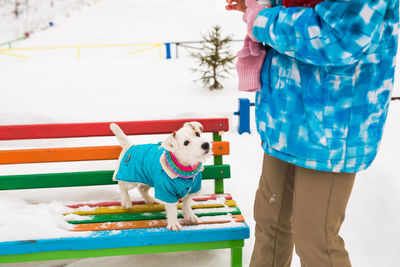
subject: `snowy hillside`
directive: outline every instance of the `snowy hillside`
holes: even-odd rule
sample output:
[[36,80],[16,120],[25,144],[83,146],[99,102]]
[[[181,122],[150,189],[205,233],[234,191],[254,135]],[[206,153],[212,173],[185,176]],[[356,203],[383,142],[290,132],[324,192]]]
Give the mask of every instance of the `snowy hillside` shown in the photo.
[[50,27],[50,23],[55,19],[58,19],[64,17],[69,17],[72,12],[80,10],[84,6],[96,3],[99,0],[71,0],[67,1],[57,0],[0,0],[0,44],[4,42],[23,37],[26,33],[31,34],[41,30],[44,30]]
[[[232,130],[222,138],[231,142],[231,154],[225,161],[232,166],[232,179],[226,182],[225,190],[231,193],[241,209],[252,231],[254,227],[252,206],[261,168],[263,154],[253,120],[251,134],[237,135],[237,118],[233,116],[239,97],[255,98],[252,94],[240,93],[236,91],[237,79],[234,71],[231,78],[224,81],[225,89],[221,91],[209,91],[194,81],[197,76],[189,70],[194,67],[193,61],[181,47],[179,59],[159,59],[159,49],[152,49],[132,56],[127,55],[137,48],[94,48],[81,50],[81,59],[77,59],[76,50],[70,49],[14,52],[30,59],[0,55],[0,78],[3,95],[0,99],[0,125],[16,124],[139,120],[229,116]],[[232,34],[234,39],[242,39],[245,32],[240,13],[231,13],[224,10],[225,1],[164,0],[142,1],[111,0],[93,1],[54,1],[56,6],[66,5],[51,19],[55,26],[42,30],[35,30],[29,39],[15,43],[15,47],[150,43],[200,40],[200,32],[204,32],[216,24],[221,25],[224,34]],[[355,267],[397,267],[400,244],[400,217],[398,206],[400,202],[400,188],[398,156],[400,149],[400,125],[397,121],[400,115],[400,100],[391,105],[380,151],[371,168],[359,174],[348,207],[347,218],[341,231]],[[29,211],[26,202],[46,201],[50,203],[36,211],[46,216],[61,210],[59,201],[98,199],[119,199],[118,189],[113,186],[100,186],[91,188],[18,191],[0,192],[0,212],[16,219],[18,223],[12,226],[5,216],[0,219],[0,234],[21,234],[21,223],[24,219],[15,209],[26,210],[27,216],[34,216],[35,211]],[[24,264],[24,266],[66,266],[70,267],[143,266],[195,266],[218,267],[229,266],[230,256],[227,250],[115,257]],[[98,169],[113,169],[115,162],[91,162],[93,163],[47,164],[45,169],[34,165],[23,165],[16,167],[0,166],[0,174],[63,171]],[[111,138],[98,138],[90,143],[83,138],[71,140],[12,141],[0,143],[0,149],[94,145],[117,145],[116,139]],[[45,235],[60,235],[66,232],[67,227],[60,221],[46,222],[42,225],[35,220],[32,227],[23,230]],[[25,30],[3,28],[5,19],[11,21],[0,13],[0,43],[9,40]],[[244,267],[249,264],[254,238],[253,234],[246,242],[244,253]],[[134,143],[151,142],[163,137],[131,137]],[[397,79],[393,96],[400,95],[400,79]],[[203,193],[211,192],[212,185],[206,182],[203,186]],[[301,266],[295,256],[292,267]],[[3,264],[8,267],[21,266],[21,264]],[[232,50],[238,50],[241,44],[234,44]],[[50,16],[46,15],[44,25],[48,23]],[[0,4],[11,1],[0,0]],[[67,18],[65,10],[70,10]],[[39,0],[29,2],[38,4]],[[400,56],[397,61],[400,67]]]

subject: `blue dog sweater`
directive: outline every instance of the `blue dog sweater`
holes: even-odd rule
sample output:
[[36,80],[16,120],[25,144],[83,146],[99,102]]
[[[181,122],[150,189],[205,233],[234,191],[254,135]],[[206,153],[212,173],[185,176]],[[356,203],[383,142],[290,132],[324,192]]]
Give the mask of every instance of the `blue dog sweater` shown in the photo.
[[169,203],[175,203],[180,199],[191,193],[199,192],[201,187],[202,174],[200,171],[194,178],[179,178],[171,179],[162,168],[160,162],[160,158],[165,151],[165,149],[161,147],[161,143],[155,144],[135,145],[128,149],[121,160],[118,172],[116,176],[117,181],[136,182],[148,185],[155,188],[155,197],[160,200]]

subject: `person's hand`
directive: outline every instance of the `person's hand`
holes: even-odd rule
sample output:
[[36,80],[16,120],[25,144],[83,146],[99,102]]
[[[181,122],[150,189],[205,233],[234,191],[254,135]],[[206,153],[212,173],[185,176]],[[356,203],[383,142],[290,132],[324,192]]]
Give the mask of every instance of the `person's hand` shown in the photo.
[[245,0],[226,0],[227,4],[225,7],[225,9],[229,11],[234,10],[242,12],[246,12],[247,6],[246,8]]
[[[262,9],[271,7],[271,5],[270,3],[262,6],[255,0],[245,0],[244,3],[246,7],[246,11],[244,15],[243,16],[243,21],[247,23],[249,23],[249,21],[254,21],[255,17],[254,15],[257,15]],[[271,2],[269,1],[264,1],[267,2]]]

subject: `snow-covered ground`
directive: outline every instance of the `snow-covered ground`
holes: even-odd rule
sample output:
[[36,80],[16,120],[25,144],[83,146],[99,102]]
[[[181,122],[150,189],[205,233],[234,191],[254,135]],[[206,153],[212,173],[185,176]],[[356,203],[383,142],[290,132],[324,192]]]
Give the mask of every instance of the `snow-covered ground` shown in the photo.
[[[260,174],[263,154],[252,117],[252,134],[239,135],[236,130],[237,118],[233,116],[239,97],[254,98],[251,94],[236,92],[237,78],[234,72],[231,78],[224,82],[225,89],[221,91],[209,91],[193,81],[196,77],[190,70],[194,65],[192,58],[185,56],[184,49],[180,50],[180,59],[160,60],[156,49],[132,56],[127,55],[133,48],[104,49],[81,50],[81,60],[76,59],[76,50],[17,52],[31,58],[25,59],[0,55],[0,70],[2,96],[0,100],[0,125],[15,124],[136,120],[208,117],[230,117],[231,131],[222,137],[231,142],[231,155],[224,160],[232,166],[232,179],[226,181],[225,190],[231,193],[241,209],[252,231],[254,227],[252,205]],[[239,14],[224,11],[224,1],[204,0],[200,2],[192,0],[155,0],[148,3],[144,1],[102,0],[96,4],[84,7],[66,17],[62,15],[54,19],[55,26],[44,31],[37,31],[29,39],[15,44],[20,47],[62,45],[137,43],[200,40],[200,32],[204,32],[216,24],[221,25],[225,34],[232,34],[235,39],[241,39],[245,31]],[[398,155],[400,147],[400,125],[396,122],[400,114],[400,101],[392,102],[380,151],[373,165],[366,171],[359,173],[348,207],[347,218],[342,228],[343,236],[355,267],[399,267],[398,252],[400,248],[399,215],[400,189]],[[45,218],[61,212],[60,201],[98,199],[118,199],[119,195],[116,186],[100,186],[88,188],[27,190],[0,192],[0,240],[14,231],[16,237],[25,229],[27,235],[65,235],[67,226],[61,221],[46,221],[41,224],[33,219],[35,214],[40,214]],[[27,266],[189,266],[229,266],[230,255],[228,250],[207,251],[115,257],[23,264]],[[48,164],[43,168],[34,165],[0,166],[0,174],[58,171],[70,171],[78,169],[113,169],[115,162],[94,162],[90,163]],[[88,141],[83,138],[64,140],[13,141],[0,143],[0,149],[117,144],[115,138],[109,137]],[[244,248],[244,266],[248,266],[254,241],[253,234]],[[139,143],[156,141],[162,136],[132,137],[132,141]],[[31,211],[27,203],[39,201],[50,203]],[[212,184],[206,181],[203,185],[203,192],[212,192]],[[398,78],[393,95],[400,95],[400,87]],[[24,220],[32,220],[31,228],[21,226]],[[295,256],[292,267],[301,266]],[[17,223],[10,227],[10,218],[15,218]],[[0,32],[0,44],[6,35]],[[1,266],[21,266],[21,264],[5,264]],[[236,44],[232,50],[237,50],[241,44]],[[20,213],[14,210],[26,210]]]
[[73,11],[78,11],[83,7],[96,3],[100,0],[71,0],[67,1],[59,0],[0,0],[0,45],[1,43],[23,37],[27,33],[35,32],[49,28],[54,19],[62,17],[68,17]]

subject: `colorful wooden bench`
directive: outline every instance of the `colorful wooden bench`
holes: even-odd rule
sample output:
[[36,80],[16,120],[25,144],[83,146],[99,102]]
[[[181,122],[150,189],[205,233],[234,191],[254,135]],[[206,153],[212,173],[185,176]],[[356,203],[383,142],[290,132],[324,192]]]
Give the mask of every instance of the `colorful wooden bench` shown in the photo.
[[[122,207],[118,201],[113,202],[79,203],[69,206],[75,215],[81,215],[83,219],[75,219],[68,222],[74,225],[73,231],[92,231],[88,237],[76,237],[0,242],[0,263],[22,262],[124,255],[231,248],[231,266],[242,266],[242,249],[244,242],[249,236],[249,229],[230,195],[224,193],[224,179],[230,178],[230,166],[223,164],[222,156],[229,154],[229,143],[221,141],[221,133],[229,130],[228,119],[200,119],[178,120],[118,122],[117,123],[127,135],[168,134],[180,128],[185,122],[196,120],[203,124],[204,132],[213,133],[214,165],[205,166],[202,179],[215,179],[215,194],[202,195],[194,199],[193,209],[200,219],[199,225],[186,225],[179,232],[168,231],[162,204],[146,204],[142,201],[133,201],[133,208],[128,210]],[[0,165],[9,164],[59,162],[104,160],[116,160],[121,150],[120,146],[98,146],[92,147],[55,148],[6,150],[0,150]],[[93,171],[62,173],[30,174],[0,176],[0,190],[7,190],[100,185],[110,185],[115,183],[112,179],[113,170]],[[108,122],[100,123],[50,124],[0,126],[0,140],[12,140],[112,136]]]

